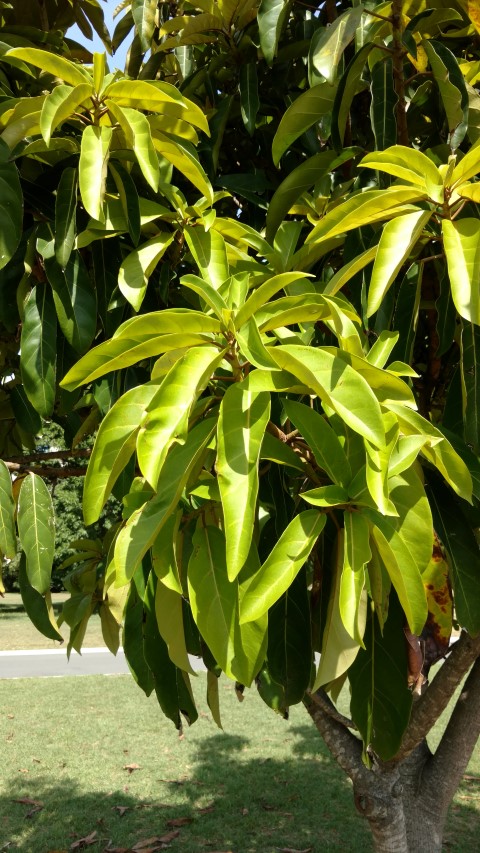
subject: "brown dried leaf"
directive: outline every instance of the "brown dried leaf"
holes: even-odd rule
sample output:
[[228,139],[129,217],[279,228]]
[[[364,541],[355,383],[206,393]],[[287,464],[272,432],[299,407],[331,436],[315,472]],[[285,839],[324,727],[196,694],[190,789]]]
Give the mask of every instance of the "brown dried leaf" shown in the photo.
[[11,802],[27,805],[35,806],[39,808],[43,808],[44,805],[41,801],[33,799],[26,797],[21,797],[23,798],[16,799]]
[[97,843],[97,831],[95,830],[88,835],[75,841],[70,847],[71,851],[79,850]]
[[163,835],[159,837],[159,841],[160,841],[165,844],[166,844],[173,840],[180,835],[180,831],[178,830],[172,830],[172,831]]
[[306,848],[302,850],[287,847],[285,848],[278,848],[274,848],[280,852],[278,853],[311,853],[312,850],[313,852],[313,847]]
[[124,815],[130,808],[131,807],[121,805],[117,805],[111,808],[113,810],[117,811],[120,817]]
[[152,853],[159,850],[165,849],[165,844],[160,836],[157,836],[142,840],[136,843],[130,850],[141,853]]
[[185,817],[174,818],[166,821],[167,826],[182,826],[193,822],[194,818],[185,816]]
[[134,771],[140,769],[140,765],[139,765],[135,763],[131,763],[131,764],[124,765],[123,769],[128,771],[130,774]]

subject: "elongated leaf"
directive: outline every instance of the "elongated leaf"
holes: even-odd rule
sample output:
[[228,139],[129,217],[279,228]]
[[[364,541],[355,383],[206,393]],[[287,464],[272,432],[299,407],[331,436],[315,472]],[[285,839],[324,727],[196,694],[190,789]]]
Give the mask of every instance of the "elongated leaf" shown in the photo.
[[465,441],[477,456],[480,446],[480,425],[479,421],[480,415],[480,355],[479,351],[480,345],[480,329],[473,324],[464,321],[462,325],[461,344],[461,362],[464,415],[464,433]]
[[443,182],[440,172],[431,159],[422,152],[415,149],[399,145],[394,145],[384,151],[368,153],[362,160],[358,166],[381,171],[413,184],[426,193],[435,201],[439,203],[443,203]]
[[324,295],[329,295],[334,296],[343,286],[347,282],[368,265],[375,258],[378,246],[374,245],[342,266],[329,280],[323,290]]
[[231,581],[236,577],[246,560],[250,549],[252,532],[256,515],[256,504],[258,492],[258,466],[263,438],[270,415],[270,395],[266,392],[252,392],[243,388],[241,383],[234,383],[227,391],[221,403],[217,435],[217,457],[216,468],[224,515],[228,577]]
[[339,609],[343,624],[348,633],[359,645],[363,645],[364,619],[364,602],[365,568],[371,558],[371,551],[369,541],[369,525],[364,516],[358,512],[344,511],[344,542],[343,565],[340,583],[339,602]]
[[149,403],[153,398],[159,387],[157,383],[149,383],[130,390],[119,399],[109,411],[100,426],[85,478],[83,503],[85,521],[87,525],[94,523],[98,518],[116,480],[135,450],[136,437]]
[[472,527],[462,511],[461,504],[451,493],[435,472],[425,471],[428,485],[428,494],[436,531],[447,553],[451,581],[453,587],[455,612],[458,623],[473,636],[480,632],[480,561],[479,548]]
[[160,172],[158,160],[153,143],[150,125],[146,117],[138,110],[120,106],[107,98],[106,104],[118,122],[126,138],[127,145],[132,147],[139,166],[145,179],[154,191],[158,190]]
[[93,95],[94,89],[91,83],[84,82],[73,88],[67,85],[58,85],[53,90],[46,98],[41,111],[40,120],[40,128],[43,137],[48,146],[53,133],[63,122],[74,114],[79,106],[88,98]]
[[359,88],[366,88],[359,82],[364,67],[370,52],[374,46],[372,43],[366,43],[356,53],[348,65],[334,93],[334,101],[332,107],[332,140],[337,151],[341,151],[343,147],[345,131],[352,102]]
[[114,179],[121,203],[123,212],[127,223],[129,233],[134,244],[137,245],[140,237],[141,217],[139,198],[135,184],[129,172],[119,163],[114,163],[110,160],[109,167],[110,171]]
[[184,445],[177,444],[172,447],[165,462],[157,494],[141,508],[133,513],[125,526],[120,532],[115,545],[115,564],[119,572],[129,579],[142,559],[157,537],[170,515],[174,512],[190,472],[213,434],[215,423],[208,419],[200,422],[189,433]]
[[395,113],[397,98],[394,85],[393,62],[391,57],[375,64],[371,73],[371,112],[372,126],[374,131],[376,148],[382,150],[396,143],[397,136],[397,129]]
[[44,259],[46,273],[52,288],[56,312],[60,327],[68,342],[78,354],[86,351],[92,342],[96,331],[96,295],[93,289],[87,269],[79,253],[75,252],[71,257],[63,270],[54,257]]
[[268,208],[266,224],[266,237],[269,242],[273,241],[278,228],[287,213],[304,191],[310,188],[328,172],[352,158],[356,150],[347,148],[339,156],[335,152],[327,151],[314,155],[293,170],[282,182],[272,197]]
[[364,378],[341,359],[324,349],[316,349],[291,345],[272,348],[272,354],[279,367],[289,371],[295,375],[327,404],[332,407],[351,428],[369,440],[377,447],[383,446],[385,442],[385,432],[378,401]]
[[212,285],[195,275],[187,275],[182,277],[181,284],[197,293],[203,300],[215,313],[219,319],[223,319],[223,312],[229,309],[227,304],[219,293],[215,289]]
[[13,498],[11,478],[10,473],[4,462],[0,459],[0,555],[12,559],[15,557],[17,550],[16,533],[15,529],[14,516],[15,507]]
[[182,595],[166,586],[159,580],[157,584],[155,603],[155,610],[160,634],[167,645],[170,660],[180,669],[191,674],[195,674],[190,664],[185,641],[183,618]]
[[163,526],[160,532],[152,546],[151,555],[153,568],[161,584],[171,590],[181,595],[183,592],[182,584],[180,578],[176,549],[178,531],[182,518],[183,513],[181,508],[176,515],[172,514]]
[[343,487],[348,488],[352,475],[348,459],[338,437],[324,417],[314,410],[304,404],[289,400],[283,400],[283,406],[287,417],[292,420],[294,424],[306,440],[312,452],[319,467],[327,472],[332,481]]
[[320,37],[315,41],[314,50],[310,52],[309,59],[318,74],[322,75],[329,83],[333,83],[337,75],[337,69],[343,53],[354,37],[364,11],[360,5],[344,12],[329,26],[322,31]]
[[[355,659],[360,649],[360,644],[350,636],[345,627],[340,612],[340,588],[344,557],[344,532],[342,528],[338,533],[336,546],[335,563],[333,569],[334,573],[323,634],[320,660],[313,686],[311,691],[316,691],[320,686],[327,685],[343,675],[349,668]],[[363,635],[365,625],[367,609],[366,595],[364,593],[361,600],[361,610],[358,615],[359,632]]]
[[142,50],[146,53],[151,47],[151,39],[156,26],[155,19],[157,8],[157,0],[132,0],[131,8],[136,30],[140,40]]
[[213,204],[213,189],[192,145],[178,137],[174,139],[169,137],[156,129],[153,134],[153,143],[156,150],[164,157],[182,174],[188,179],[211,204]]
[[411,633],[419,635],[423,629],[427,616],[427,608],[425,592],[421,575],[426,565],[419,567],[407,544],[401,536],[401,528],[397,533],[395,521],[382,515],[375,510],[366,509],[361,510],[372,524],[372,536],[381,558],[395,588],[406,617]]
[[280,122],[272,144],[272,155],[274,162],[277,167],[282,156],[301,135],[324,116],[331,112],[336,88],[329,83],[325,82],[316,85],[301,94],[285,112]]
[[479,160],[480,154],[478,141],[469,150],[459,161],[452,172],[449,183],[453,189],[468,181],[480,172],[480,164]]
[[349,496],[347,490],[340,486],[334,485],[328,485],[312,489],[301,493],[302,499],[313,506],[326,507],[330,507],[349,503]]
[[240,100],[242,120],[249,134],[254,135],[256,118],[260,103],[258,92],[258,84],[256,63],[250,62],[241,66],[239,78]]
[[212,229],[207,232],[200,227],[194,227],[186,225],[184,232],[187,243],[190,250],[203,278],[217,290],[222,283],[229,277],[229,267],[225,241],[222,235]]
[[326,522],[326,516],[315,510],[307,510],[302,512],[293,519],[285,530],[265,562],[247,585],[241,602],[240,619],[241,624],[258,619],[272,606],[289,587],[295,577],[308,558],[314,545]]
[[19,244],[22,232],[23,212],[23,195],[16,166],[10,159],[10,151],[8,145],[0,138],[0,270],[4,268],[13,256]]
[[79,167],[79,185],[83,204],[86,210],[93,219],[103,222],[104,218],[103,208],[109,151],[113,131],[111,127],[106,126],[98,127],[90,124],[83,132],[81,144]]
[[41,477],[30,472],[22,481],[18,501],[17,523],[20,541],[26,557],[26,570],[29,583],[38,592],[42,595],[49,591],[55,543],[54,513],[51,495]]
[[55,257],[61,268],[65,269],[72,251],[75,239],[77,192],[78,177],[76,168],[66,168],[62,173],[58,187],[55,205]]
[[262,308],[255,312],[255,321],[258,325],[259,330],[263,333],[275,329],[299,323],[315,322],[320,319],[327,319],[331,313],[323,297],[308,293],[307,299],[305,295],[289,297],[285,297],[269,302]]
[[24,608],[27,615],[37,630],[47,638],[58,641],[63,642],[63,638],[58,629],[51,603],[51,598],[49,590],[42,596],[30,583],[27,573],[25,552],[21,554],[18,579],[21,597]]
[[261,49],[264,57],[268,65],[271,65],[277,52],[278,44],[283,26],[288,14],[289,6],[289,0],[261,0],[257,18],[259,31]]
[[21,47],[10,50],[6,56],[21,59],[30,64],[64,80],[67,83],[73,86],[78,86],[87,83],[93,84],[93,81],[88,72],[82,65],[75,63],[55,54],[42,50],[34,48],[25,48]]
[[161,81],[151,81],[122,79],[118,81],[114,81],[103,94],[121,107],[128,107],[143,110],[146,103],[150,112],[165,113],[169,116],[182,119],[197,127],[209,135],[208,123],[204,113],[197,105],[185,97],[171,84]]
[[167,454],[173,442],[184,442],[188,429],[188,420],[195,402],[206,386],[210,377],[223,358],[225,351],[220,351],[216,346],[191,347],[168,372],[154,396],[147,406],[137,438],[137,455],[140,468],[147,481],[156,489]]
[[119,288],[125,297],[135,310],[139,310],[143,301],[150,276],[175,237],[171,232],[162,232],[144,243],[125,258],[120,267],[118,280]]
[[442,43],[432,39],[423,41],[422,45],[428,57],[434,78],[438,86],[447,118],[449,133],[448,142],[453,150],[457,149],[464,138],[468,128],[468,95],[464,79],[453,53]]
[[478,285],[478,279],[480,268],[480,225],[477,219],[465,218],[453,222],[449,220],[442,220],[442,232],[453,301],[460,316],[473,323],[480,326],[480,295]]
[[395,186],[384,190],[370,190],[354,195],[341,204],[329,210],[308,236],[306,243],[328,239],[347,232],[355,228],[393,217],[403,213],[409,213],[411,209],[401,207],[409,203],[425,199],[427,194],[414,187]]
[[265,307],[273,295],[275,295],[279,290],[286,289],[289,285],[299,281],[306,280],[310,277],[310,273],[288,272],[276,275],[268,279],[255,290],[236,314],[235,319],[236,327],[239,328],[257,311]]
[[307,585],[306,572],[301,570],[285,593],[271,609],[268,615],[268,667],[272,678],[284,688],[286,704],[290,706],[300,702],[310,682],[313,657],[312,648],[309,600]]
[[31,292],[25,304],[21,340],[21,371],[25,392],[35,410],[42,416],[47,417],[52,413],[55,397],[56,345],[56,322],[55,309],[51,292],[48,285],[37,285]]
[[361,650],[349,671],[349,679],[352,693],[351,706],[351,714],[361,733],[365,752],[370,746],[381,759],[386,761],[392,758],[399,749],[403,735],[409,721],[412,702],[412,695],[407,686],[408,669],[402,609],[391,600],[388,617],[382,630],[373,611],[369,615],[365,637],[365,650]]
[[125,611],[123,631],[123,646],[126,660],[132,675],[141,689],[149,696],[153,690],[154,686],[152,673],[145,659],[143,640],[143,634],[144,614],[143,603],[135,584],[131,583],[129,591]]

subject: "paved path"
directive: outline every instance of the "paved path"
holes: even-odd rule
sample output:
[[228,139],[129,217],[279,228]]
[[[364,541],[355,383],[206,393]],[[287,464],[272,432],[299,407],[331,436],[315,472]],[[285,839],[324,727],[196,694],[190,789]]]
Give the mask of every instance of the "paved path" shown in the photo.
[[[34,677],[55,677],[79,675],[109,675],[129,673],[123,650],[119,649],[116,657],[104,648],[85,648],[80,655],[73,651],[68,661],[65,649],[31,650],[0,651],[0,679]],[[190,657],[190,662],[194,671],[205,671],[204,662],[196,658]]]

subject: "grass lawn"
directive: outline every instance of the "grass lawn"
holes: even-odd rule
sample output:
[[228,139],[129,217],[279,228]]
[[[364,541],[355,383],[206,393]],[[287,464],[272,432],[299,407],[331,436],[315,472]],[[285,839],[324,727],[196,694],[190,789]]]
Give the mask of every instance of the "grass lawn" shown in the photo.
[[[333,762],[301,706],[293,708],[289,722],[283,721],[266,708],[254,690],[247,693],[243,704],[237,701],[231,683],[222,677],[220,687],[224,732],[216,730],[205,700],[206,678],[201,674],[194,682],[201,719],[180,738],[171,724],[163,718],[153,697],[147,700],[129,676],[0,680],[0,738],[2,746],[2,770],[0,774],[0,851],[13,850],[28,853],[55,853],[84,849],[129,851],[144,840],[162,838],[174,853],[272,853],[281,849],[365,853],[371,850],[368,828],[355,813],[349,782]],[[478,850],[480,803],[480,755],[476,754],[451,811],[445,849],[459,853]],[[160,842],[150,841],[146,849],[163,849]]]
[[[4,597],[0,599],[0,651],[19,649],[48,649],[59,647],[59,643],[49,639],[40,634],[27,617],[24,610],[20,595],[16,593],[6,593]],[[90,619],[84,643],[84,647],[101,647],[105,645],[102,635],[99,616],[94,616]],[[54,609],[57,617],[61,608],[61,603],[69,597],[68,593],[52,593],[52,600]],[[69,635],[69,627],[65,624],[59,630],[66,641]]]

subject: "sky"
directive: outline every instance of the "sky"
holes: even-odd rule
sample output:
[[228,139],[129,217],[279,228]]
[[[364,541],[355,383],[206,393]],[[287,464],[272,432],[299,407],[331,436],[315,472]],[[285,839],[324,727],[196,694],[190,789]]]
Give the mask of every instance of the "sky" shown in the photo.
[[[104,47],[95,32],[93,41],[87,41],[76,25],[68,31],[67,36],[84,45],[93,52],[104,52]],[[122,11],[113,22],[113,13],[120,0],[106,0],[106,2],[99,0],[104,12],[105,22],[108,30],[111,36],[116,25],[124,13]],[[113,57],[109,56],[107,58],[108,64],[111,71],[117,68],[124,70],[126,54],[131,38],[127,38],[117,51]]]

